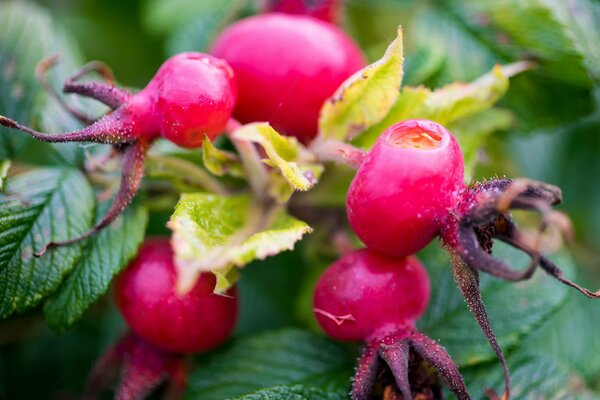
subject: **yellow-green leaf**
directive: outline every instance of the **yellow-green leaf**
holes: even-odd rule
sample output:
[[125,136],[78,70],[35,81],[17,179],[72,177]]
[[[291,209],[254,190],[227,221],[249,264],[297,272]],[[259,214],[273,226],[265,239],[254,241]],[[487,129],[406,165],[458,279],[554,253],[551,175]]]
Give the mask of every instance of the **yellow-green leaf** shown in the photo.
[[[264,148],[268,158],[263,162],[272,167],[277,168],[293,190],[297,190],[306,191],[313,187],[318,180],[322,167],[311,162],[311,157],[298,142],[294,137],[289,137],[281,135],[276,131],[267,123],[252,123],[241,127],[233,133],[233,137],[239,140],[244,140],[258,144]],[[276,199],[281,197],[276,196]]]
[[183,194],[168,225],[173,232],[173,244],[176,255],[176,264],[178,272],[178,291],[183,294],[192,288],[201,273],[213,271],[218,278],[216,290],[222,293],[236,281],[237,275],[233,267],[241,267],[256,259],[262,259],[285,250],[291,250],[296,242],[312,229],[307,224],[288,215],[284,209],[278,206],[267,209],[256,204],[250,195],[242,195],[226,197],[203,193]]
[[468,117],[484,111],[493,106],[506,92],[509,86],[509,78],[531,67],[528,62],[519,62],[503,66],[497,65],[488,73],[469,83],[452,83],[435,90],[431,90],[422,86],[416,87],[403,87],[400,95],[388,114],[383,120],[366,131],[354,140],[354,144],[367,148],[371,146],[377,138],[386,128],[395,123],[410,118],[420,118],[433,120],[446,126],[462,118]]
[[319,137],[315,140],[324,140],[331,139],[344,140],[355,136],[384,118],[398,97],[403,76],[403,53],[402,30],[399,26],[397,38],[389,46],[381,59],[359,71],[344,82],[338,89],[335,94],[326,101],[321,109],[319,121]]

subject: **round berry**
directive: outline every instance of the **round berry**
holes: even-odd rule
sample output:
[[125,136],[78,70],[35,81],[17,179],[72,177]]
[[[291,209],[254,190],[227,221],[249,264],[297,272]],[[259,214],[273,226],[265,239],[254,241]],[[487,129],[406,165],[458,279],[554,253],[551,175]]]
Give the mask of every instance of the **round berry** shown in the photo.
[[399,258],[391,258],[383,256],[366,249],[362,249],[349,253],[333,264],[324,272],[317,284],[314,295],[314,309],[317,320],[328,336],[338,340],[369,340],[373,338],[381,338],[398,331],[404,327],[414,327],[415,321],[425,310],[429,300],[430,288],[428,275],[424,267],[415,257]]
[[347,196],[347,216],[354,231],[368,248],[389,256],[404,257],[415,253],[427,245],[438,233],[445,218],[464,187],[464,162],[461,150],[454,136],[442,126],[432,121],[420,120],[407,120],[390,127],[381,135],[360,166],[349,188]]
[[223,132],[235,106],[236,98],[236,89],[234,80],[233,71],[227,62],[205,54],[189,52],[179,54],[166,61],[161,67],[153,80],[149,85],[149,94],[154,98],[154,108],[161,135],[171,141],[182,147],[199,147],[202,143],[203,136],[206,135],[211,139]]
[[137,257],[116,279],[115,293],[117,305],[131,330],[148,342],[168,351],[185,353],[198,352],[212,349],[227,339],[234,326],[237,312],[236,288],[231,289],[224,295],[213,294],[216,281],[213,274],[205,273],[201,275],[195,287],[189,292],[181,297],[175,293],[176,273],[174,262],[174,255],[170,242],[167,238],[148,239],[142,246]]
[[235,71],[239,99],[233,114],[241,123],[268,121],[277,129],[306,143],[316,135],[319,112],[322,105],[348,77],[365,65],[365,60],[359,48],[346,34],[334,25],[306,16],[269,13],[248,18],[234,24],[223,31],[214,44],[212,54],[227,61]]

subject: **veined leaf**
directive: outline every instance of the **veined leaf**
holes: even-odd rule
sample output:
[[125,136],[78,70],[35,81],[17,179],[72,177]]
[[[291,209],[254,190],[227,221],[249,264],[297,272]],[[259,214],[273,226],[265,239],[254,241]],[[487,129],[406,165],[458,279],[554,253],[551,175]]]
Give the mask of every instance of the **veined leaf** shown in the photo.
[[38,250],[49,241],[61,241],[80,235],[90,228],[93,216],[94,198],[91,188],[81,173],[72,169],[39,169],[9,180],[6,190],[6,194],[0,195],[0,224],[2,231],[0,238],[0,319],[17,312],[22,312],[36,305],[57,288],[63,279],[74,267],[81,253],[81,245],[73,245],[50,250],[39,258],[33,257],[33,252]]
[[[289,394],[291,399],[302,399],[309,393],[329,393],[333,396],[324,399],[338,399],[340,394],[347,395],[349,382],[355,360],[353,354],[342,345],[317,335],[295,329],[286,329],[279,331],[267,332],[251,337],[237,340],[227,349],[217,354],[198,366],[190,377],[185,399],[221,400],[238,398],[247,399],[279,398],[278,394],[284,395]],[[276,397],[264,397],[270,394]]]
[[[505,351],[518,344],[527,335],[558,311],[568,298],[569,288],[552,279],[541,271],[538,271],[532,279],[518,283],[508,282],[492,278],[488,275],[482,273],[480,286],[483,300],[488,312],[492,327],[495,331],[500,344]],[[474,365],[496,358],[468,309],[454,282],[448,260],[441,259],[439,250],[437,252],[427,251],[421,254],[424,264],[428,266],[432,281],[436,283],[427,312],[419,322],[420,329],[444,345],[455,361],[461,366]],[[514,267],[528,263],[528,258],[500,243],[494,243],[494,256]],[[562,252],[550,257],[564,270],[566,275],[572,275],[574,270],[574,260],[569,256]],[[433,246],[427,250],[433,250]]]
[[[147,210],[137,203],[132,203],[121,216],[110,225],[88,240],[84,246],[82,253],[72,272],[64,281],[55,295],[51,297],[44,307],[44,315],[49,325],[59,331],[63,331],[80,318],[87,309],[106,293],[113,279],[137,253],[138,248],[143,240],[148,217]],[[102,219],[111,203],[105,201],[96,214],[96,220]]]
[[504,66],[496,65],[493,70],[471,83],[453,83],[432,91],[422,86],[416,87],[403,87],[399,97],[390,111],[382,121],[372,127],[355,139],[354,143],[365,148],[370,147],[384,130],[394,123],[410,118],[420,118],[433,120],[446,126],[460,119],[485,111],[498,101],[508,90],[509,82],[508,78],[530,67],[528,63],[521,62]]
[[[263,161],[268,165],[277,168],[288,183],[291,189],[305,191],[310,189],[317,181],[322,171],[322,166],[310,162],[310,157],[306,156],[309,160],[305,161],[302,147],[294,137],[282,136],[267,123],[252,123],[241,127],[232,134],[236,139],[243,140],[259,144],[263,147],[267,155],[268,159]],[[289,197],[276,195],[276,199],[284,199],[286,202]]]
[[183,194],[168,225],[173,231],[173,242],[176,255],[176,264],[179,276],[177,289],[181,292],[186,292],[193,287],[200,273],[215,270],[220,281],[216,284],[220,290],[224,290],[233,284],[231,270],[232,266],[241,267],[256,259],[262,259],[285,250],[292,249],[295,243],[312,230],[307,224],[288,215],[282,207],[276,207],[266,210],[254,203],[250,195],[242,195],[226,197],[200,193]]
[[327,140],[331,139],[344,140],[355,136],[379,121],[386,115],[398,97],[403,75],[403,56],[402,29],[398,27],[398,36],[389,46],[381,59],[359,71],[345,81],[331,97],[324,103],[320,112],[319,125],[319,134],[316,140]]
[[[572,399],[577,399],[576,388],[570,386],[571,377],[565,368],[548,356],[530,354],[525,348],[518,352],[510,355],[507,360],[512,377],[511,394],[516,399],[532,400],[539,399],[553,400]],[[501,393],[504,383],[502,369],[495,363],[463,370],[465,379],[471,394],[476,398],[483,398],[485,389],[489,387],[495,389],[497,393]]]

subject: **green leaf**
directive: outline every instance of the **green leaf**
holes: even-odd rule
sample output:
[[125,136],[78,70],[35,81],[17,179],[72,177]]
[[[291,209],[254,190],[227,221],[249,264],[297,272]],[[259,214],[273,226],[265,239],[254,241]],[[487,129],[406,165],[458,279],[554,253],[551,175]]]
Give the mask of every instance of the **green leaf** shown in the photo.
[[[62,62],[48,72],[47,79],[59,91],[66,77],[81,65],[81,57],[78,49],[68,35],[53,22],[46,10],[32,3],[24,1],[9,1],[0,3],[0,94],[0,113],[25,124],[54,132],[67,131],[81,126],[50,97],[36,80],[35,69],[39,62],[58,53],[62,55]],[[56,144],[38,143],[26,134],[0,127],[0,158],[22,159],[30,163],[76,164],[83,160],[83,153],[80,145],[74,144]],[[92,103],[87,99],[79,103],[86,111]],[[36,150],[31,152],[27,151],[33,144]],[[98,110],[97,104],[90,109]]]
[[[578,293],[572,293],[566,305],[540,328],[524,341],[523,346],[533,352],[541,353],[554,358],[584,378],[592,382],[597,378],[600,371],[600,359],[592,355],[600,353],[600,338],[598,334],[600,327],[600,321],[598,317],[598,303]],[[598,285],[597,281],[588,280],[584,285],[594,287]],[[582,281],[582,277],[578,277],[577,281]]]
[[[552,315],[565,303],[569,289],[539,270],[532,279],[518,283],[512,283],[492,278],[485,274],[481,274],[481,286],[482,297],[487,309],[492,326],[502,347],[506,350],[519,344],[523,337],[530,333]],[[440,252],[427,251],[422,256],[424,264],[428,267],[432,280],[435,284],[427,313],[420,321],[420,328],[431,337],[437,340],[446,347],[455,361],[462,366],[475,364],[494,359],[495,356],[474,320],[457,288],[452,276],[452,269],[446,260],[439,256]],[[494,255],[515,268],[529,263],[528,259],[515,251],[500,243],[494,243]],[[573,274],[573,259],[562,252],[550,257],[570,276]]]
[[283,208],[276,206],[266,210],[254,203],[250,195],[242,195],[227,197],[201,193],[183,194],[168,224],[173,233],[173,241],[176,254],[176,263],[179,274],[178,291],[185,292],[193,287],[201,272],[216,271],[221,281],[217,283],[217,287],[222,290],[232,285],[233,281],[228,280],[232,266],[241,267],[256,259],[262,259],[285,250],[291,250],[296,242],[312,229],[307,224],[288,215]]
[[[267,123],[252,123],[239,128],[233,133],[233,137],[239,140],[243,140],[259,144],[263,147],[267,155],[268,159],[263,161],[267,164],[278,169],[280,173],[288,183],[291,189],[296,190],[306,191],[313,187],[316,183],[323,169],[321,165],[312,163],[312,156],[309,155],[294,137],[282,136]],[[276,199],[283,199],[286,201],[289,196],[282,196],[276,195]],[[282,192],[278,190],[275,192]]]
[[[128,207],[122,215],[110,225],[87,241],[80,257],[71,274],[65,279],[57,292],[46,303],[44,310],[45,317],[49,325],[54,329],[62,332],[80,318],[87,309],[106,293],[113,279],[137,253],[138,248],[143,240],[148,217],[147,210],[141,205],[134,203]],[[110,202],[105,202],[96,214],[96,221],[100,220],[108,209]]]
[[244,177],[245,173],[239,157],[234,153],[218,149],[206,135],[203,140],[202,150],[204,166],[213,174],[219,176],[223,176],[227,174],[236,177]]
[[434,47],[433,51],[440,47],[445,48],[446,60],[443,68],[427,83],[433,87],[458,80],[465,81],[472,80],[495,64],[517,61],[525,58],[534,59],[539,66],[536,70],[517,77],[513,80],[505,101],[518,116],[519,129],[528,131],[539,127],[560,125],[590,113],[593,109],[592,82],[585,67],[586,62],[574,40],[574,36],[548,5],[552,1],[532,0],[462,1],[446,0],[443,7],[425,8],[414,19],[408,38],[414,48]]
[[207,360],[200,363],[190,377],[185,399],[221,400],[230,399],[245,395],[252,395],[260,397],[247,397],[251,399],[260,399],[269,394],[273,394],[274,398],[280,398],[274,393],[287,394],[301,397],[290,397],[301,399],[309,393],[321,393],[320,389],[334,397],[324,397],[337,399],[342,393],[346,396],[349,386],[349,378],[352,374],[355,356],[342,345],[317,335],[294,329],[263,333],[252,337],[237,340],[229,347],[215,354]]
[[591,73],[591,77],[598,83],[600,80],[600,45],[597,40],[600,35],[600,5],[597,1],[589,0],[567,0],[563,1],[545,1],[544,4],[552,8],[556,15],[573,35],[575,39],[575,45],[583,56],[586,66]]
[[348,398],[347,390],[340,390],[333,392],[320,389],[308,386],[300,385],[295,385],[287,386],[283,385],[257,391],[251,394],[236,397],[235,400],[271,400],[275,399],[298,400],[343,400]]
[[389,46],[381,59],[359,71],[345,81],[336,92],[324,103],[320,112],[319,125],[319,134],[316,140],[326,140],[331,139],[344,140],[355,136],[380,120],[386,115],[398,97],[403,75],[403,56],[402,29],[398,28],[398,37]]
[[[566,370],[550,357],[539,355],[533,355],[527,352],[520,351],[507,358],[511,374],[511,393],[513,398],[526,400],[547,399],[545,400],[576,399],[574,388],[570,387],[570,377]],[[469,390],[474,399],[485,399],[484,390],[489,387],[495,389],[497,394],[502,392],[504,383],[502,370],[496,362],[475,368],[469,368],[462,371]]]
[[2,160],[0,163],[0,193],[4,191],[5,184],[8,173],[12,164],[11,160],[5,159],[7,160]]
[[448,125],[460,119],[480,113],[488,109],[500,99],[508,91],[509,82],[508,78],[528,68],[530,64],[524,63],[517,63],[503,66],[496,65],[493,70],[474,81],[469,83],[453,83],[433,91],[422,86],[414,88],[404,86],[398,99],[390,111],[381,122],[373,126],[354,140],[355,144],[366,148],[370,147],[384,130],[391,125],[399,121],[410,118],[420,118],[433,120],[443,125]]
[[39,258],[33,257],[33,252],[38,250],[49,241],[61,241],[77,236],[88,230],[92,222],[94,202],[93,192],[82,174],[73,169],[40,169],[21,175],[9,181],[4,195],[0,195],[0,224],[2,231],[0,238],[0,318],[4,318],[16,312],[22,312],[38,304],[44,298],[56,289],[64,277],[72,270],[81,254],[81,246],[73,245],[51,250]]

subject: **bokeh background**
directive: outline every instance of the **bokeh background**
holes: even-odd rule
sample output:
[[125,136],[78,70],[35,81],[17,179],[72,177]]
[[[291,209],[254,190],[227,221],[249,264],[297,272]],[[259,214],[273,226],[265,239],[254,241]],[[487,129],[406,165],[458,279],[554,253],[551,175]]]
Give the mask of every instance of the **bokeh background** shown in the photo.
[[[470,81],[489,71],[494,64],[527,59],[536,61],[540,67],[511,79],[511,87],[497,108],[505,117],[500,124],[480,127],[487,134],[477,136],[477,163],[472,180],[501,176],[526,176],[560,186],[566,202],[559,208],[572,217],[576,237],[569,254],[559,253],[569,275],[589,288],[600,287],[600,114],[598,110],[600,69],[600,3],[594,0],[347,0],[340,24],[356,39],[371,61],[380,57],[402,24],[405,43],[405,84],[437,87],[455,81]],[[33,2],[0,0],[0,85],[0,113],[47,128],[65,129],[76,126],[45,96],[33,78],[33,70],[40,57],[65,52],[63,67],[52,76],[57,82],[86,61],[96,59],[111,65],[121,86],[143,87],[167,56],[185,50],[207,51],[214,36],[231,21],[258,12],[259,3],[248,0],[42,0]],[[198,367],[191,380],[189,399],[225,399],[275,385],[307,383],[342,399],[357,350],[354,345],[337,345],[320,338],[311,315],[310,300],[313,281],[335,256],[326,237],[330,231],[318,228],[293,251],[247,266],[241,279],[242,311],[235,337],[224,349],[197,359]],[[515,285],[486,278],[482,282],[484,298],[501,342],[508,352],[516,387],[515,398],[542,399],[600,398],[600,303],[567,290],[539,271],[534,282]],[[93,362],[125,328],[108,295],[68,331],[60,334],[49,329],[37,310],[0,322],[0,399],[77,398]],[[432,304],[420,327],[444,344],[464,368],[470,389],[480,399],[483,386],[501,387],[500,368],[458,294],[445,255],[436,248],[428,248],[422,255],[431,271],[434,291]],[[0,158],[15,159],[18,168],[81,162],[81,156],[58,146],[40,145],[0,130]],[[343,220],[344,185],[324,187],[293,204],[300,209],[304,201],[317,206],[335,221]],[[16,73],[22,83],[17,102],[10,99],[15,89],[5,74],[10,70],[5,54],[10,46],[27,60]],[[170,213],[167,206],[152,211],[147,234],[169,234],[164,226]],[[286,371],[284,366],[305,361],[290,356],[300,345],[312,376]],[[9,18],[1,12],[17,4],[27,10],[25,18]],[[499,253],[521,266],[525,261],[504,248]]]

